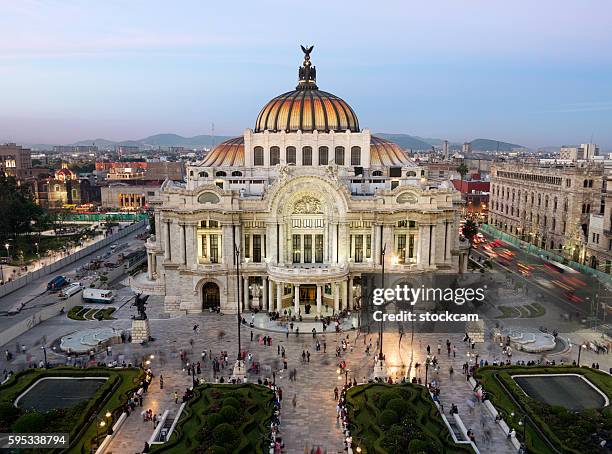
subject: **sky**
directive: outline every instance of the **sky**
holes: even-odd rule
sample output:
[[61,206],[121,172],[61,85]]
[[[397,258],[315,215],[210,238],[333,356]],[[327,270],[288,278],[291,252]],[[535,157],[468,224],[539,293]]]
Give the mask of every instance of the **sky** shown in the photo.
[[361,126],[376,132],[401,133],[463,142],[478,138],[491,138],[533,147],[583,143],[592,140],[612,152],[612,3],[608,0],[515,0],[511,2],[470,0],[394,1],[248,1],[202,2],[137,1],[121,2],[0,0],[0,141],[62,144],[99,137],[114,140],[138,139],[157,133],[175,133],[186,136],[211,133],[213,122],[216,135],[238,135],[254,125],[258,112],[270,98],[294,88],[302,58],[299,44],[315,44],[311,59],[317,70],[318,87],[345,99],[356,110]]

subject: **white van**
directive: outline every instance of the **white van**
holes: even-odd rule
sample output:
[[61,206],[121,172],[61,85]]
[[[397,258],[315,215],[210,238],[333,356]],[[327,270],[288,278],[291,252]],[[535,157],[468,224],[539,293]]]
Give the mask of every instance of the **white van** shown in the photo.
[[61,291],[60,296],[67,298],[77,293],[82,290],[82,285],[78,282],[71,284]]

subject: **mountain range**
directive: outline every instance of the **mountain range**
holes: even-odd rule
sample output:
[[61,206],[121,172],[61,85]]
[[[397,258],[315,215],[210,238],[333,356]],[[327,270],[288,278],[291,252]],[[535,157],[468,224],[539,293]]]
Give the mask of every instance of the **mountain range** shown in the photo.
[[[199,135],[191,137],[185,137],[171,133],[163,133],[150,136],[137,140],[114,141],[102,138],[83,140],[70,144],[74,146],[81,146],[96,145],[100,150],[112,149],[118,146],[136,146],[143,149],[154,149],[160,147],[182,147],[194,149],[209,148],[233,137],[230,136]],[[373,133],[379,137],[393,141],[406,150],[430,150],[432,146],[441,147],[445,140],[436,138],[428,138],[398,133]],[[489,139],[484,139],[478,138],[471,141],[473,151],[511,151],[517,148],[525,148],[521,145]],[[29,144],[28,146],[38,150],[52,149],[53,145],[47,144]],[[450,150],[460,150],[463,144],[449,141]]]

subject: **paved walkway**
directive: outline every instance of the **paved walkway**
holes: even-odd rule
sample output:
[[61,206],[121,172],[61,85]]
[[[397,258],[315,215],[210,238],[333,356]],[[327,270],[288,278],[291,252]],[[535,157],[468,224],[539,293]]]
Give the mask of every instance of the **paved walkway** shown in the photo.
[[[276,370],[276,380],[283,390],[283,400],[281,433],[285,440],[287,453],[302,453],[305,447],[318,446],[330,453],[343,452],[343,438],[337,424],[333,396],[333,387],[341,387],[345,380],[336,373],[338,361],[334,353],[340,337],[333,332],[318,336],[322,346],[320,353],[315,351],[312,334],[288,335],[242,327],[243,350],[254,354],[254,360],[262,365],[260,377],[272,378],[272,372]],[[227,351],[230,361],[222,371],[224,378],[231,375],[237,341],[235,317],[230,315],[208,314],[172,317],[162,312],[161,297],[150,297],[148,311],[154,341],[145,346],[130,344],[116,345],[113,349],[114,358],[139,363],[144,356],[155,355],[151,366],[156,376],[145,400],[144,409],[150,408],[157,414],[176,408],[172,395],[175,389],[180,392],[191,383],[180,359],[180,350],[187,351],[189,361],[201,361],[201,352],[205,350],[218,357],[221,351]],[[461,366],[465,360],[468,346],[462,342],[462,335],[417,334],[412,345],[408,334],[400,341],[397,333],[385,333],[384,348],[390,372],[394,378],[419,376],[424,379],[424,367],[415,368],[416,363],[424,364],[426,346],[430,344],[433,355],[437,353],[437,343],[442,345],[440,379],[443,405],[447,414],[451,403],[456,403],[467,428],[474,429],[477,442],[484,452],[508,452],[505,435],[487,420],[484,429],[480,422],[481,409],[477,407],[472,416],[465,402],[471,395],[471,389],[461,372]],[[113,326],[120,329],[128,329],[131,323],[129,317],[135,310],[126,304],[115,313],[119,320],[100,322],[96,321],[80,322],[58,316],[38,326],[18,338],[16,342],[27,346],[26,355],[18,354],[8,365],[2,356],[0,367],[17,371],[24,367],[27,359],[37,363],[41,358],[40,342],[45,336],[47,346],[54,340],[75,330],[103,326]],[[108,451],[115,453],[132,453],[141,451],[153,430],[152,423],[144,423],[138,412],[131,416],[119,432]],[[371,375],[374,357],[365,355],[365,346],[371,342],[374,351],[378,335],[364,336],[352,331],[348,333],[353,350],[348,349],[343,355],[349,370],[349,379],[355,378],[360,382]],[[612,356],[585,351],[582,355],[583,363],[599,362],[602,370],[612,366]],[[491,342],[476,347],[482,357],[491,360],[501,358],[499,346]],[[457,348],[457,358],[447,358],[445,343],[447,336]],[[261,346],[257,341],[258,334],[272,336],[272,347]],[[555,359],[570,362],[577,354],[573,351],[555,355]],[[484,445],[483,434],[487,427],[491,430],[493,441],[489,447]],[[281,357],[278,353],[278,346],[285,347],[288,369],[284,371]],[[212,380],[211,364],[207,363],[202,367],[202,377]],[[49,361],[54,362],[63,361],[63,356],[48,349]],[[310,363],[302,364],[301,351],[310,351]],[[540,356],[515,354],[512,359],[538,359]],[[288,371],[294,368],[297,372],[297,380],[293,382],[288,379]],[[159,390],[158,382],[160,372],[164,375],[165,390]],[[448,367],[452,364],[455,371],[453,382],[448,377]],[[573,340],[579,338],[579,333],[572,333]],[[250,375],[250,381],[257,381],[257,376]],[[129,289],[122,289],[119,294],[127,293]],[[291,402],[296,395],[296,408]],[[254,339],[249,339],[252,330]],[[327,348],[323,353],[323,342]],[[196,323],[200,328],[194,331]]]

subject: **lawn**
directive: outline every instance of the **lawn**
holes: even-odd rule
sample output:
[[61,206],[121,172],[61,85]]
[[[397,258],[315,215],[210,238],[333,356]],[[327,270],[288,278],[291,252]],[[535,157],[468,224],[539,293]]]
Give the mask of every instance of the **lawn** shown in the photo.
[[97,309],[99,308],[85,308],[82,306],[75,306],[68,312],[67,317],[74,320],[113,320],[112,314],[115,312],[116,308],[112,307]]
[[269,426],[273,411],[272,401],[273,393],[270,389],[260,385],[251,384],[239,385],[225,385],[205,384],[195,387],[194,397],[185,408],[172,435],[167,443],[155,447],[151,452],[160,453],[210,453],[221,454],[225,453],[262,454],[268,452],[268,438]]
[[[70,453],[90,452],[92,443],[97,436],[97,420],[104,420],[106,411],[111,411],[113,421],[121,415],[123,405],[131,393],[138,387],[143,375],[141,369],[113,369],[92,367],[87,369],[64,367],[49,369],[30,369],[17,373],[6,383],[0,386],[0,432],[40,432],[44,433],[61,432],[70,434]],[[43,377],[108,377],[104,384],[97,388],[89,399],[83,400],[67,408],[59,408],[63,405],[58,401],[58,408],[47,411],[26,411],[14,407],[13,403],[18,396]],[[59,389],[58,399],[66,398]],[[101,432],[101,438],[105,434]]]
[[435,405],[424,386],[410,384],[396,385],[377,383],[361,385],[347,390],[347,402],[353,440],[353,449],[361,448],[362,453],[394,454],[449,453],[474,453],[470,445],[461,445],[454,442]]
[[[530,452],[546,454],[553,452],[546,439],[560,452],[567,453],[601,452],[596,442],[591,438],[591,434],[612,431],[612,410],[610,406],[576,411],[569,410],[561,406],[553,406],[527,396],[512,376],[517,375],[548,374],[581,374],[596,386],[610,398],[612,394],[612,377],[602,372],[591,369],[568,366],[536,367],[514,366],[498,367],[488,366],[477,370],[475,378],[481,381],[493,404],[504,416],[506,422],[517,430],[518,438],[523,439],[519,422],[526,413],[531,419],[526,426],[526,442]],[[565,389],[566,399],[571,400],[580,399],[581,388],[576,387],[571,390]],[[555,389],[552,381],[550,389]]]

